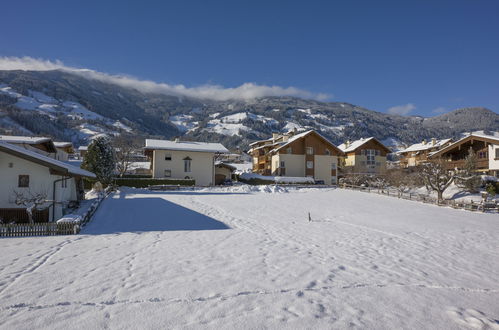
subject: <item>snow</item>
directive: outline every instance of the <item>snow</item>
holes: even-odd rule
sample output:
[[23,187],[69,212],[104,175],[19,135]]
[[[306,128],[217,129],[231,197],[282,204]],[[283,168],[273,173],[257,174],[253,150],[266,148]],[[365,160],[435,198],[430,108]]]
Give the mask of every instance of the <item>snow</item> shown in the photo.
[[77,116],[81,119],[99,120],[103,120],[105,118],[100,115],[96,113],[91,111],[79,103],[70,101],[66,101],[62,103],[62,106],[66,108],[72,114]]
[[131,128],[128,126],[119,121],[115,121],[113,124],[114,127],[121,129],[129,133],[132,132],[132,128]]
[[412,152],[426,150],[435,148],[439,148],[452,140],[450,139],[444,139],[440,140],[435,140],[435,143],[432,142],[432,140],[414,144],[405,149],[401,151],[403,153],[408,152]]
[[230,188],[167,192],[150,192],[138,189],[126,189],[115,193],[100,206],[93,219],[80,235],[0,239],[0,279],[0,327],[7,329],[24,328],[50,329],[77,328],[108,328],[115,329],[188,328],[231,329],[249,328],[366,329],[432,329],[497,328],[499,292],[498,279],[499,223],[496,215],[469,212],[354,191],[335,189],[297,189],[274,193],[235,191],[243,188],[235,186]]
[[364,144],[368,142],[374,138],[372,137],[368,138],[366,138],[353,141],[348,144],[344,143],[338,146],[338,148],[344,152],[350,152],[355,150]]
[[187,132],[193,130],[197,128],[198,123],[197,121],[193,122],[193,120],[192,122],[193,116],[189,115],[178,115],[170,117],[170,121],[176,126],[179,131],[183,132]]
[[233,172],[236,174],[241,174],[245,172],[249,172],[252,171],[253,166],[254,165],[250,162],[246,163],[227,163],[230,165],[236,168],[237,169]]
[[303,183],[314,183],[314,178],[306,177],[296,177],[274,176],[265,176],[254,173],[245,172],[240,175],[241,180],[242,179],[247,180],[256,179],[273,181],[276,183],[285,183],[289,184],[294,183],[294,184]]
[[188,141],[178,141],[180,142],[166,140],[146,139],[145,144],[145,149],[164,150],[180,150],[191,151],[204,152],[223,153],[227,153],[229,152],[222,144],[218,143],[211,143]]

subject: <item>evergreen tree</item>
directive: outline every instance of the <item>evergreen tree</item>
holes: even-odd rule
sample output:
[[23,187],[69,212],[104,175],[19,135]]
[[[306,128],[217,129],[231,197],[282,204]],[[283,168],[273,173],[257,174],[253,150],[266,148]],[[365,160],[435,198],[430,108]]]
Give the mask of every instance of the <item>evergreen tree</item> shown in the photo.
[[481,184],[481,177],[477,174],[476,170],[477,158],[476,154],[470,146],[467,156],[465,160],[465,164],[463,170],[460,171],[456,177],[456,183],[459,187],[464,189],[469,192],[474,193],[478,192],[479,188]]
[[115,154],[110,140],[107,136],[99,136],[92,141],[89,146],[83,162],[81,166],[84,169],[96,174],[98,180],[103,183],[110,183],[112,180],[113,174],[115,167]]

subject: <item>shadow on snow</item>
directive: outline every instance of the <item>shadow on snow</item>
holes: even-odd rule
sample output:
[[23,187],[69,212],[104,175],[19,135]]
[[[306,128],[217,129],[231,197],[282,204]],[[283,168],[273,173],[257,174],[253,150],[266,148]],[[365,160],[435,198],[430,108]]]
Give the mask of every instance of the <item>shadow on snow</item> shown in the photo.
[[214,230],[231,229],[225,224],[217,220],[187,208],[161,198],[114,198],[110,197],[104,202],[96,213],[93,220],[83,229],[81,233],[94,235],[105,234],[131,232],[168,231],[178,231],[187,230],[191,231],[204,230]]

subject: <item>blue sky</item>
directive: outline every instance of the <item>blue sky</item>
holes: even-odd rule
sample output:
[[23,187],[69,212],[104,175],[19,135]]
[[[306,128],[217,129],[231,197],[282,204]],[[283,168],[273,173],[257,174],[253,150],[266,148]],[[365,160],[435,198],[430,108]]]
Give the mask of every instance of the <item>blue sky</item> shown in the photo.
[[368,1],[258,1],[89,1],[17,1],[3,2],[0,24],[0,56],[17,57],[28,56],[52,61],[59,60],[68,66],[87,68],[112,74],[126,74],[137,78],[193,87],[210,84],[233,88],[249,82],[261,85],[291,87],[329,96],[327,100],[353,103],[373,110],[406,114],[431,116],[460,107],[483,106],[499,112],[499,1]]

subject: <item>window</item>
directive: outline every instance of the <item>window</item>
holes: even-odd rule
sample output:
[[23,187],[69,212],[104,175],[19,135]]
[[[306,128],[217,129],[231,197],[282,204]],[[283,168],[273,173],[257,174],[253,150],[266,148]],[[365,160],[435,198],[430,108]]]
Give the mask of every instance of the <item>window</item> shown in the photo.
[[63,188],[67,188],[67,178],[63,178],[61,182],[61,187]]
[[311,155],[315,154],[314,153],[313,147],[306,147],[306,154]]
[[292,148],[290,147],[286,149],[287,154],[292,154]]
[[18,187],[29,187],[29,175],[19,175],[18,180]]
[[381,166],[381,162],[376,162],[376,166],[379,167]]
[[478,152],[478,158],[487,158],[487,152],[485,151],[482,151]]
[[367,158],[367,162],[366,160],[367,165],[374,165],[376,164],[375,160],[376,152],[378,150],[369,149],[368,149],[364,150],[364,151]]
[[307,160],[306,165],[308,169],[312,169],[314,168],[314,164],[313,161],[308,161]]
[[498,148],[496,149],[495,150],[495,158],[499,158],[499,148]]
[[325,155],[331,155],[331,153],[329,149],[326,149],[325,151]]
[[166,169],[164,172],[164,177],[171,177],[171,171],[170,169]]
[[172,159],[172,158],[171,154],[165,154],[165,161],[171,161]]
[[336,163],[332,163],[331,165],[331,169],[334,170],[336,170],[337,166],[337,164]]
[[285,161],[281,161],[280,163],[280,167],[283,168],[285,167]]
[[332,177],[331,182],[331,184],[336,184],[337,182],[336,177]]
[[183,159],[184,161],[184,172],[191,172],[191,161],[192,159],[188,157],[187,157]]

